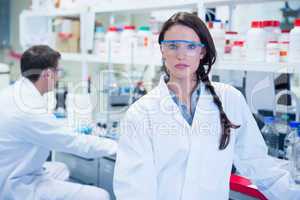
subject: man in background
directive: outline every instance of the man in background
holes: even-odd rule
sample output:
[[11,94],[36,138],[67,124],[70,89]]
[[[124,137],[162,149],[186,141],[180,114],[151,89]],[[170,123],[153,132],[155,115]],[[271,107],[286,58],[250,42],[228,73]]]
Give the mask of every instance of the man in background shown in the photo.
[[7,200],[46,200],[50,199],[91,200],[109,200],[109,195],[105,190],[95,187],[59,180],[46,171],[43,166],[51,150],[75,154],[82,157],[91,158],[97,158],[102,156],[115,154],[118,145],[113,141],[89,135],[81,135],[68,128],[60,120],[56,119],[54,115],[47,113],[47,105],[43,97],[44,94],[54,89],[55,84],[58,80],[58,75],[60,54],[56,51],[45,45],[39,45],[32,47],[25,51],[21,58],[21,71],[22,77],[14,84],[5,89],[0,92],[0,172],[0,199]]

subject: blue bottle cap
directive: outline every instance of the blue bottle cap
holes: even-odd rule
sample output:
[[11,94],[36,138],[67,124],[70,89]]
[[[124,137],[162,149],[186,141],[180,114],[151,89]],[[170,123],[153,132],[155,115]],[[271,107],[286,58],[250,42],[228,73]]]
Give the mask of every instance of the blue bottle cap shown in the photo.
[[296,121],[291,121],[289,124],[290,127],[293,128],[297,128],[300,124],[300,122]]
[[268,116],[266,117],[264,117],[264,123],[267,124],[272,124],[274,120],[274,117]]
[[117,32],[122,32],[123,30],[123,28],[121,27],[117,27]]
[[94,32],[100,32],[104,33],[104,27],[100,26],[98,26],[97,28],[96,26],[96,31]]
[[92,130],[92,128],[87,126],[83,126],[85,127],[81,127],[77,129],[77,132],[82,133],[87,135],[91,134]]

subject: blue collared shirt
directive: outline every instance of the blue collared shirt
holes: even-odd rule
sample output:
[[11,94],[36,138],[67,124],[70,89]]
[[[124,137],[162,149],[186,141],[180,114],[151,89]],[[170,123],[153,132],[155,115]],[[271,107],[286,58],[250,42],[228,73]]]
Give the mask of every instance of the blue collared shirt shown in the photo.
[[187,105],[179,100],[179,99],[173,91],[169,89],[169,92],[174,102],[175,102],[179,109],[183,117],[188,123],[190,125],[192,125],[193,120],[197,104],[200,94],[201,90],[200,83],[200,81],[197,86],[194,90],[191,97],[191,113],[188,109]]

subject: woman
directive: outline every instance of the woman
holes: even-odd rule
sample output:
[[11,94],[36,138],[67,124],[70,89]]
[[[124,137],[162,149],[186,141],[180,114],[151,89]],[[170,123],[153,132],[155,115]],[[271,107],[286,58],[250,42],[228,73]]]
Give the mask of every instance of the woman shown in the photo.
[[181,12],[172,16],[164,25],[159,36],[159,42],[165,66],[166,75],[162,77],[158,86],[131,106],[125,116],[121,130],[114,180],[114,190],[118,200],[227,200],[229,196],[229,181],[233,162],[241,174],[250,177],[264,194],[270,199],[300,199],[300,190],[289,186],[290,177],[287,171],[281,170],[273,159],[267,156],[267,148],[254,119],[241,93],[229,85],[218,83],[212,83],[209,79],[209,73],[216,59],[216,51],[210,34],[204,23],[195,15]]

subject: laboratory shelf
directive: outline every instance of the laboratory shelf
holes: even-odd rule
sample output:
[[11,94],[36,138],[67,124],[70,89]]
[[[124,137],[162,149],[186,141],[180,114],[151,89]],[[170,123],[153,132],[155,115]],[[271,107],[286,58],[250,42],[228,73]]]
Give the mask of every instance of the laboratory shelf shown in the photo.
[[61,53],[61,59],[64,61],[68,61],[79,62],[83,60],[83,55],[79,53]]
[[64,61],[79,62],[85,61],[91,63],[107,63],[107,61],[108,61],[106,56],[96,55],[85,54],[79,53],[62,53],[62,58],[60,58]]
[[245,71],[269,72],[278,73],[290,73],[288,74],[295,73],[300,73],[299,66],[300,68],[300,63],[277,63],[257,62],[256,62],[236,61],[220,61],[215,63],[214,69],[230,70]]
[[41,10],[37,11],[29,10],[24,10],[21,14],[21,15],[35,17],[47,17],[68,16],[78,16],[84,12],[86,11],[84,10],[68,10],[58,9],[55,9],[51,10]]
[[[62,53],[62,59],[63,61],[80,62],[85,61],[91,63],[108,63],[108,56],[106,55],[83,54],[78,53]],[[122,56],[115,56],[115,57],[111,59],[111,63],[116,64],[127,64],[146,65],[162,65],[161,59],[149,59],[149,57],[139,57],[135,58],[133,62],[130,59],[130,58]]]
[[188,0],[186,1],[180,1],[176,2],[172,1],[164,2],[156,1],[158,2],[142,2],[144,1],[138,2],[133,3],[135,4],[130,4],[127,2],[120,4],[121,3],[115,4],[110,4],[104,7],[103,6],[99,7],[91,8],[91,11],[97,13],[107,13],[128,12],[132,13],[133,12],[140,12],[140,13],[160,10],[171,9],[180,9],[193,8],[197,8],[198,4],[198,0]]
[[[266,72],[279,73],[286,73],[290,74],[295,73],[300,73],[300,63],[277,63],[257,62],[235,61],[226,61],[222,60],[216,62],[213,68],[219,70],[225,70],[248,71]],[[62,53],[62,61],[72,61],[76,62],[85,61],[91,63],[108,63],[107,55],[100,55],[86,54],[86,55],[78,53]],[[147,57],[140,57],[134,58],[134,60],[132,63],[128,57],[117,56],[110,61],[114,64],[128,64],[147,65],[152,64],[150,65],[162,66],[161,58],[150,59]]]
[[[203,4],[205,5],[203,6],[209,7],[222,6],[231,5],[248,4],[264,3],[279,2],[284,2],[282,3],[286,2],[282,0],[204,0]],[[296,0],[286,0],[289,1],[298,1]]]

